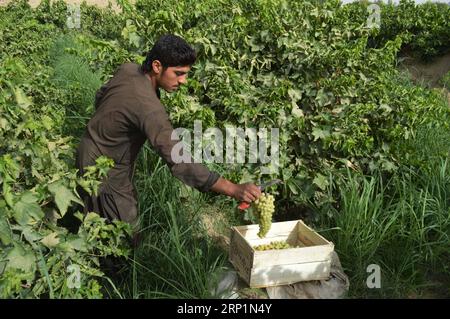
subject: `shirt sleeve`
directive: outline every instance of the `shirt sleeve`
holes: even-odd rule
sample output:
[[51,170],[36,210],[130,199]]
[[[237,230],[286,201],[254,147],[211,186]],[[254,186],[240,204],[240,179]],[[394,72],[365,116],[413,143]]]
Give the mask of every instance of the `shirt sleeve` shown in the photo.
[[143,131],[155,151],[161,156],[168,166],[173,176],[181,180],[182,182],[203,192],[209,191],[212,186],[220,177],[218,173],[209,170],[206,166],[199,163],[194,163],[192,157],[189,163],[175,163],[171,156],[172,148],[181,141],[177,139],[172,140],[172,133],[174,130],[167,113],[161,104],[159,107],[155,108],[150,112],[144,115],[143,119],[138,119],[141,131]]

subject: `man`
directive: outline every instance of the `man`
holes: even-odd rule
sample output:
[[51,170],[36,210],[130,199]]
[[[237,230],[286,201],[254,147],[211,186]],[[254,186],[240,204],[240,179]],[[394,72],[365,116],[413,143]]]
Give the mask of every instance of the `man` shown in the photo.
[[179,141],[171,139],[173,129],[166,111],[159,99],[161,88],[170,93],[176,91],[179,86],[186,83],[189,70],[196,59],[196,52],[181,38],[174,35],[167,35],[160,38],[149,52],[142,66],[132,63],[125,63],[118,68],[112,78],[98,90],[95,99],[95,112],[88,124],[77,151],[76,161],[80,174],[84,174],[84,167],[95,164],[95,159],[102,155],[113,159],[115,164],[99,187],[98,196],[90,196],[86,193],[82,194],[85,205],[85,211],[95,211],[109,220],[118,219],[136,226],[138,217],[136,193],[132,181],[134,162],[144,142],[148,140],[153,148],[166,162],[172,174],[186,184],[203,192],[212,191],[232,197],[240,201],[252,202],[261,195],[259,188],[252,183],[235,184],[221,177],[215,172],[210,171],[206,166],[196,163],[175,163],[171,157],[171,149]]

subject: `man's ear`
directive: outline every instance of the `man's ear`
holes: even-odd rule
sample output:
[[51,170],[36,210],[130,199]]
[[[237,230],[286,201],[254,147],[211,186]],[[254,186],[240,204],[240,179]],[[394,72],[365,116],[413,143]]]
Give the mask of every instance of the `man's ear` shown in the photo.
[[152,63],[152,69],[155,74],[160,74],[162,71],[163,67],[160,61],[158,60],[154,60]]

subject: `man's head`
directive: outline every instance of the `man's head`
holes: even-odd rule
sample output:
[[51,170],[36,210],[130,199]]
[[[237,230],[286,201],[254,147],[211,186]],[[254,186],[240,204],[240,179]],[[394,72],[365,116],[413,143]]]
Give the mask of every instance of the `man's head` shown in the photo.
[[149,74],[152,79],[156,83],[157,87],[161,87],[168,92],[174,92],[180,85],[185,83],[187,78],[187,74],[194,63],[196,59],[196,51],[184,40],[177,36],[169,34],[170,35],[165,35],[158,39],[151,50],[147,53],[146,60],[143,62],[142,67],[143,72]]

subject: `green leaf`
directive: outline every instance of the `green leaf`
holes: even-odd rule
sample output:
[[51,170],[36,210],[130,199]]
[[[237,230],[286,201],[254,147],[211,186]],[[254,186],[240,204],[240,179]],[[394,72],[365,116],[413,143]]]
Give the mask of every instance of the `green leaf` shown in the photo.
[[45,215],[41,208],[37,202],[37,199],[35,195],[29,191],[23,193],[18,202],[14,206],[13,211],[14,209],[13,215],[14,219],[21,225],[26,225],[42,219]]
[[44,115],[43,117],[42,115],[41,121],[43,125],[47,130],[51,130],[54,124],[54,122],[48,115]]
[[256,177],[255,175],[250,173],[247,169],[243,169],[241,172],[241,177],[239,181],[240,184],[244,183],[251,182],[255,183],[256,181]]
[[304,113],[296,104],[294,107],[293,105],[292,111],[293,112],[291,112],[294,117],[304,117]]
[[325,93],[323,89],[320,89],[317,93],[316,100],[318,105],[321,107],[331,104],[331,102],[330,93]]
[[291,88],[291,89],[288,90],[288,94],[291,100],[291,103],[293,108],[292,112],[294,115],[298,115],[296,114],[300,112],[302,113],[297,116],[303,116],[303,112],[299,109],[296,102],[302,99],[302,93],[300,90],[296,90]]
[[60,212],[62,218],[65,214],[72,201],[75,202],[82,204],[82,203],[74,194],[71,190],[64,185],[63,185],[62,181],[58,181],[54,183],[53,183],[48,186],[49,191],[53,194],[55,202]]
[[48,235],[44,237],[41,241],[42,244],[49,248],[52,248],[59,244],[60,241],[58,237],[57,239],[58,234],[57,232],[53,232]]
[[290,191],[295,195],[298,195],[297,186],[294,182],[290,181],[287,183],[287,187],[288,186]]
[[214,55],[216,54],[217,50],[216,46],[214,44],[210,44],[210,46],[211,54]]
[[192,189],[184,184],[181,184],[180,186],[179,197],[184,199],[189,198],[190,194],[192,193]]
[[133,32],[134,33],[130,33],[129,38],[129,40],[130,44],[134,45],[137,48],[139,48],[141,40],[141,37],[137,35],[137,34]]
[[31,249],[25,250],[23,246],[17,243],[14,243],[14,247],[8,252],[5,258],[8,262],[6,268],[6,270],[11,268],[16,269],[20,269],[26,272],[34,271],[36,258]]
[[0,240],[4,245],[8,245],[10,244],[12,239],[11,236],[11,231],[8,224],[7,220],[3,218],[5,216],[1,216],[0,219]]
[[142,39],[141,38],[137,33],[137,27],[134,25],[132,20],[127,20],[126,27],[124,28],[123,29],[121,34],[123,38],[129,41],[129,44],[133,45],[138,48]]
[[393,162],[389,161],[388,162],[387,160],[382,163],[382,168],[390,172],[394,171],[398,168]]
[[253,207],[249,207],[251,208],[246,209],[243,217],[245,221],[248,221],[252,223],[253,224],[257,224],[258,222],[258,218],[257,218],[254,210]]
[[38,240],[42,239],[42,235],[37,232],[33,227],[27,226],[24,227],[20,226],[22,231],[22,233],[26,240],[31,244],[32,244]]
[[318,174],[317,174],[313,181],[313,184],[317,185],[320,189],[325,190],[325,189],[328,185],[329,184],[327,179],[324,175]]
[[88,250],[87,242],[86,242],[85,238],[80,237],[72,235],[70,235],[70,236],[66,241],[64,244],[70,247],[71,249],[83,252],[87,252]]
[[28,109],[28,107],[32,104],[30,100],[20,88],[15,88],[14,91],[16,101],[19,106],[24,109]]
[[329,130],[325,130],[318,128],[314,128],[312,132],[312,134],[314,137],[314,141],[317,141],[319,139],[325,139],[325,138],[330,136],[330,132]]
[[3,194],[5,201],[8,206],[13,207],[14,203],[14,196],[11,191],[11,187],[8,183],[4,182],[3,183]]
[[392,108],[388,105],[386,104],[382,104],[381,103],[380,108],[383,112],[384,114],[388,114],[392,112]]

